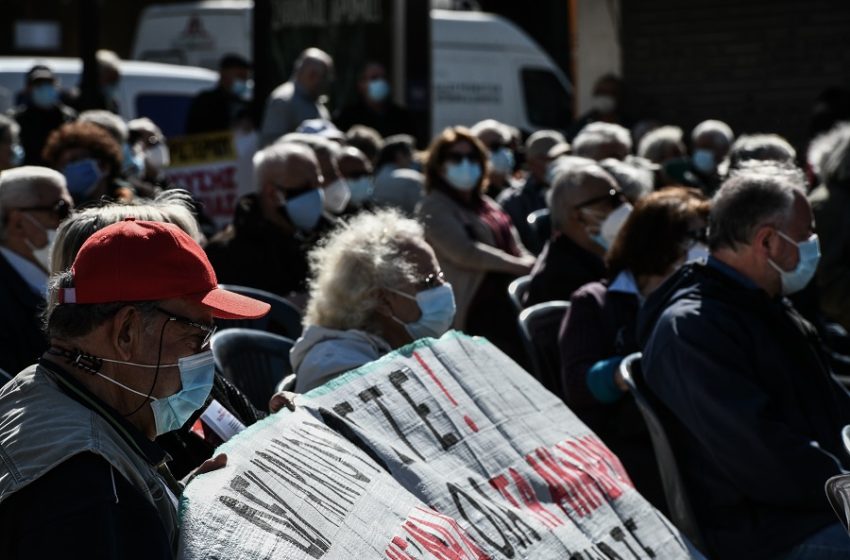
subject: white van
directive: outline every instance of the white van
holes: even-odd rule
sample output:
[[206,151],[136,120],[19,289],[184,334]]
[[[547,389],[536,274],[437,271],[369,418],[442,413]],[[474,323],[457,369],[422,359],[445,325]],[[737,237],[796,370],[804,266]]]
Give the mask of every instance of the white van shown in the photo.
[[[183,133],[189,106],[193,97],[201,90],[214,87],[218,79],[218,74],[208,69],[149,62],[122,60],[119,64],[121,76],[117,96],[122,118],[126,120],[145,116],[157,123],[167,137],[179,135]],[[0,57],[0,111],[4,112],[13,106],[15,94],[23,89],[25,84],[25,74],[36,64],[44,64],[52,70],[63,89],[71,89],[79,85],[82,68],[82,60],[73,58]]]
[[[494,118],[527,131],[548,128],[565,129],[571,120],[572,86],[563,73],[545,52],[523,31],[507,19],[488,13],[445,10],[432,10],[432,131],[454,124],[470,125],[485,118]],[[251,58],[251,11],[254,3],[249,0],[208,0],[198,2],[147,6],[140,16],[133,52],[133,58],[196,65],[214,69],[222,55],[231,52]],[[394,84],[396,91],[405,91],[401,84]]]

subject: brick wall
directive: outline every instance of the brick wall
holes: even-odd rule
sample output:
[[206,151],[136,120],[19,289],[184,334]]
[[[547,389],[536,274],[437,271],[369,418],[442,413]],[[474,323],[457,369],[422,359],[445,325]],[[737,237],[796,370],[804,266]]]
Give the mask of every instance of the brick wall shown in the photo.
[[727,121],[737,133],[769,131],[784,135],[799,147],[805,147],[813,101],[821,90],[834,85],[850,87],[850,0],[622,0],[621,33],[624,77],[628,86],[635,116],[651,116],[689,129],[704,118],[717,118]]

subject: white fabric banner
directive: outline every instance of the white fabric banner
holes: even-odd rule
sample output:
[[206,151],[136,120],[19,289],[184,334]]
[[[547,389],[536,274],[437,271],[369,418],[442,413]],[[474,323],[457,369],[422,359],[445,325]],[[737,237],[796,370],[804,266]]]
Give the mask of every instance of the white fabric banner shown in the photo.
[[296,413],[282,412],[236,436],[221,449],[230,456],[227,468],[197,478],[186,490],[182,506],[181,551],[184,558],[386,558],[392,560],[514,558],[612,559],[689,558],[677,530],[635,491],[617,458],[554,396],[486,340],[450,333],[438,341],[421,341],[345,375],[305,395]]

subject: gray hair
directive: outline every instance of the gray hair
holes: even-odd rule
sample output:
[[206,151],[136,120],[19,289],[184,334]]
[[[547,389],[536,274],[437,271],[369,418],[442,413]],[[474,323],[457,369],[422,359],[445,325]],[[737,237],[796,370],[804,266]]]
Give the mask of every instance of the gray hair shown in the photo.
[[78,122],[90,122],[100,127],[105,130],[121,145],[127,142],[129,137],[129,130],[127,125],[120,117],[109,111],[103,110],[90,110],[79,113]]
[[387,210],[360,213],[337,229],[309,254],[312,277],[310,297],[305,316],[305,324],[341,330],[356,329],[377,333],[376,310],[380,303],[378,290],[394,287],[415,281],[415,267],[405,257],[408,246],[425,243],[423,226],[417,221],[403,217],[397,210]]
[[15,120],[5,115],[0,114],[0,140],[4,138],[8,135],[13,142],[17,142],[20,132],[20,127]]
[[599,165],[613,177],[626,197],[633,203],[651,192],[654,186],[654,177],[652,171],[635,165],[626,161],[621,161],[613,158],[609,158],[599,162]]
[[608,177],[614,185],[616,182],[601,166],[592,160],[584,158],[569,158],[569,161],[559,168],[546,195],[547,205],[550,210],[551,221],[553,230],[562,229],[567,223],[567,215],[571,209],[577,192],[588,178],[594,175]]
[[652,161],[659,164],[665,153],[674,147],[684,152],[683,135],[682,129],[676,126],[662,126],[647,133],[643,136],[639,143],[637,155]]
[[691,137],[692,142],[696,142],[699,138],[704,137],[710,138],[713,143],[720,146],[729,147],[734,140],[734,134],[730,126],[723,121],[710,119],[701,122],[692,130]]
[[258,190],[266,180],[272,168],[286,164],[291,158],[295,157],[306,158],[313,161],[318,166],[315,155],[312,149],[304,143],[300,143],[289,141],[285,142],[279,141],[255,153],[253,160],[254,179]]
[[850,122],[837,123],[829,132],[820,135],[811,142],[808,152],[807,157],[809,163],[822,182],[828,185],[837,184],[844,184],[850,182]]
[[730,167],[738,167],[741,162],[749,160],[770,161],[776,161],[782,163],[793,163],[796,157],[796,151],[786,139],[776,134],[751,134],[742,135],[733,143],[729,153]]
[[476,137],[480,139],[482,135],[486,134],[488,132],[494,132],[499,135],[505,144],[510,143],[512,139],[512,132],[511,127],[501,122],[494,119],[485,119],[475,124],[470,128],[470,132]]
[[600,159],[599,149],[610,144],[617,144],[623,147],[627,153],[631,153],[633,145],[630,133],[626,128],[614,123],[600,122],[594,122],[584,126],[573,140],[572,148],[575,155],[596,160]]
[[333,59],[329,54],[322,50],[317,48],[312,47],[306,49],[299,55],[294,64],[293,71],[293,75],[297,74],[302,68],[314,65],[323,67],[327,71],[333,71]]
[[38,204],[39,199],[38,192],[34,187],[39,184],[51,184],[64,191],[66,190],[66,179],[61,173],[53,169],[37,166],[25,166],[6,170],[0,173],[0,241],[5,240],[5,223],[7,210]]
[[100,49],[96,51],[96,59],[98,66],[101,70],[109,70],[118,73],[120,72],[120,57],[113,51],[105,49]]
[[723,248],[735,249],[739,244],[748,245],[759,228],[765,225],[773,225],[779,228],[784,228],[791,216],[795,196],[805,196],[805,176],[800,170],[792,166],[757,161],[743,163],[741,168],[734,170],[712,199],[709,221],[709,245],[712,250]]

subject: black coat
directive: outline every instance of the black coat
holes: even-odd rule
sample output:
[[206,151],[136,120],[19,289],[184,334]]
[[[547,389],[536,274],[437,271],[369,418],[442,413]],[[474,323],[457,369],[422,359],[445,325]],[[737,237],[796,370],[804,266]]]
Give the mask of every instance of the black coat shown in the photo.
[[600,280],[606,275],[606,268],[602,259],[598,256],[582,248],[565,235],[559,235],[546,243],[534,266],[524,304],[528,306],[539,303],[556,300],[569,300],[573,292],[585,284]]
[[644,347],[643,368],[647,385],[663,404],[662,415],[699,523],[715,557],[727,559],[756,559],[776,557],[836,520],[824,495],[824,481],[850,466],[839,432],[850,420],[850,396],[832,377],[816,331],[784,298],[772,298],[742,275],[712,258],[708,264],[693,263],[685,266],[651,295],[639,313],[638,336]]
[[219,87],[200,92],[192,101],[188,113],[185,129],[185,134],[194,134],[229,130],[236,120],[247,115],[248,103],[239,97]]
[[40,313],[45,304],[44,298],[36,294],[5,258],[0,253],[0,368],[13,376],[25,368],[37,362],[41,355],[47,349],[47,340],[41,329]]

